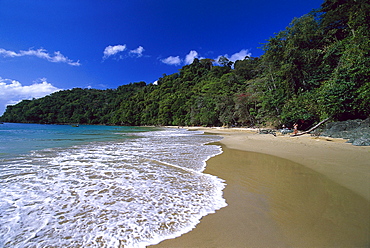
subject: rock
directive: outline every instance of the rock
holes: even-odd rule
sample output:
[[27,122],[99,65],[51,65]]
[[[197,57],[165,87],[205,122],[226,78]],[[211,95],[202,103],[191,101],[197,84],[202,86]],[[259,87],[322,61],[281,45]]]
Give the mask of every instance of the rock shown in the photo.
[[341,138],[348,139],[347,142],[357,146],[370,146],[370,117],[364,120],[359,119],[353,120],[349,120],[340,122],[336,122],[328,123],[325,128],[321,135],[336,138]]

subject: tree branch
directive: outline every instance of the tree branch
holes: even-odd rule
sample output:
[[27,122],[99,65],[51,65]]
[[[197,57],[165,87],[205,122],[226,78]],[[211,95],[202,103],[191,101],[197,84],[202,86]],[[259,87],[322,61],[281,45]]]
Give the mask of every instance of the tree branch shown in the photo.
[[289,136],[291,137],[298,136],[309,133],[310,132],[314,130],[324,123],[330,119],[331,118],[327,118],[322,121],[318,123],[318,124],[306,131],[292,135]]

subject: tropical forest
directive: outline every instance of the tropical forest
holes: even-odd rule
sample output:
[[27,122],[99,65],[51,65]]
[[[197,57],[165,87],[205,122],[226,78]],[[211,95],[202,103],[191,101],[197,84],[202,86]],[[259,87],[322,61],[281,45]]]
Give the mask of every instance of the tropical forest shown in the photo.
[[328,117],[332,120],[365,119],[370,115],[370,2],[366,0],[326,0],[320,8],[292,21],[285,29],[275,34],[260,45],[264,52],[261,57],[249,57],[233,62],[222,56],[217,62],[211,59],[197,59],[170,75],[165,74],[153,84],[138,82],[123,85],[115,89],[100,90],[75,88],[70,90],[59,91],[42,98],[22,101],[16,105],[8,106],[0,121],[7,122],[56,124],[65,123],[120,125],[135,125],[240,126],[250,127],[263,126],[289,126],[298,121],[309,127]]

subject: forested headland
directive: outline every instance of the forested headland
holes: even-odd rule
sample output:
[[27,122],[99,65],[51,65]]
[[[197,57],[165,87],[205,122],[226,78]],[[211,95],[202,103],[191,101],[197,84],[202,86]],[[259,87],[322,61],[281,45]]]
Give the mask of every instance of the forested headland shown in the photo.
[[43,123],[51,124],[66,123],[125,125],[192,125],[215,126],[228,125],[257,126],[270,125],[274,126],[289,125],[300,120],[308,127],[321,120],[329,117],[333,120],[343,120],[368,117],[370,113],[370,5],[368,0],[326,0],[320,8],[292,21],[284,30],[273,35],[262,47],[264,54],[260,57],[247,57],[234,63],[222,56],[217,62],[210,59],[195,59],[192,64],[184,66],[176,73],[159,78],[156,85],[143,82],[132,83],[113,89],[102,90],[77,88],[57,92],[39,99],[25,100],[13,106],[8,106],[4,115],[0,118],[1,122]]

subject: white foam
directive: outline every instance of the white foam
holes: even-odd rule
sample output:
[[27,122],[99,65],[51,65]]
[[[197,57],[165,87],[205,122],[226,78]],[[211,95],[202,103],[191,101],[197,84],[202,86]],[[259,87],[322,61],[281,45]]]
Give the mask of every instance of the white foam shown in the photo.
[[167,238],[173,238],[193,229],[202,217],[227,205],[222,196],[222,190],[225,186],[222,180],[214,176],[202,173],[207,159],[220,153],[220,147],[205,144],[220,139],[215,136],[207,136],[183,130],[167,130],[160,132],[139,133],[137,139],[127,140],[120,143],[92,143],[88,145],[66,149],[50,149],[46,152],[35,153],[32,157],[19,160],[7,168],[0,171],[0,176],[3,180],[2,186],[4,190],[0,191],[0,210],[2,214],[0,221],[0,246],[21,246],[25,247],[40,246],[59,246],[118,247],[123,244],[127,247],[143,247],[150,244],[155,244]]

